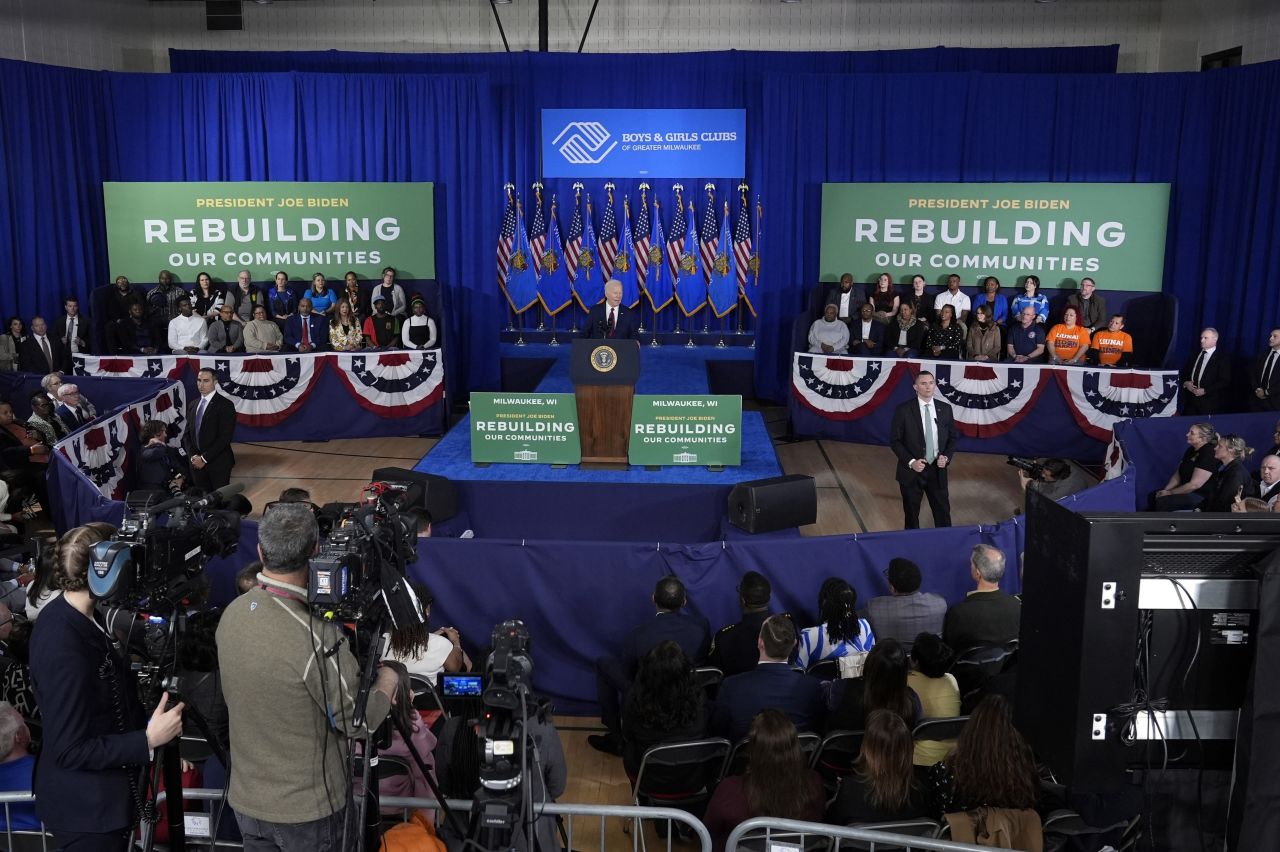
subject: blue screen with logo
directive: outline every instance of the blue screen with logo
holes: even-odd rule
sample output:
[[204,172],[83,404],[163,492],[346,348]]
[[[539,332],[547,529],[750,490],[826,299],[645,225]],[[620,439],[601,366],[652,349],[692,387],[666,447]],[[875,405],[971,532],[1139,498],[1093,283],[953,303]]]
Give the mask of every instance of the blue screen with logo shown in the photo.
[[745,176],[745,109],[543,109],[542,114],[543,175],[548,178],[706,177],[739,178]]

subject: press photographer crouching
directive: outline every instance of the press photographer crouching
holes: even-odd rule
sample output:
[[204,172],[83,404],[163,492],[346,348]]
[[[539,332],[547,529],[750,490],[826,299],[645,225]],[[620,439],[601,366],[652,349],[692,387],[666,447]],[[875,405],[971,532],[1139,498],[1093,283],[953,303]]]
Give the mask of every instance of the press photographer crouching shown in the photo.
[[1058,458],[1032,459],[1010,456],[1006,463],[1018,468],[1018,475],[1023,490],[1032,489],[1053,500],[1058,500],[1081,491],[1096,483],[1095,479],[1073,462]]
[[138,818],[142,794],[142,774],[154,750],[180,735],[183,704],[171,706],[166,692],[148,722],[145,717],[127,661],[95,610],[88,579],[91,548],[113,536],[114,528],[106,524],[93,524],[69,530],[59,541],[54,556],[54,581],[63,594],[44,605],[31,642],[31,670],[43,719],[43,744],[37,761],[34,785],[37,813],[62,850],[124,850],[129,847],[131,830]]
[[[301,503],[269,504],[260,523],[258,553],[263,565],[258,585],[227,606],[216,633],[224,696],[229,714],[232,770],[229,797],[244,838],[244,849],[319,852],[357,848],[361,833],[351,818],[347,737],[364,736],[366,729],[354,723],[359,669],[340,625],[312,615],[307,603],[309,560],[317,552],[318,528],[311,506]],[[373,729],[386,718],[398,682],[394,671],[380,668],[366,707],[366,723]]]

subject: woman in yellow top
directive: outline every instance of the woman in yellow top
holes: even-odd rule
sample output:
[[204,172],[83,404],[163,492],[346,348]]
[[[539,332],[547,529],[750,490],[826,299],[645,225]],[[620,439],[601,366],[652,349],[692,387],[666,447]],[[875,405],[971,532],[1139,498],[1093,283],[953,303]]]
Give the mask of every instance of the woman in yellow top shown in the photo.
[[[921,720],[960,716],[961,696],[957,681],[949,671],[955,662],[955,655],[949,646],[936,634],[924,632],[916,637],[910,652],[911,670],[908,676],[908,685],[920,699],[922,711]],[[913,763],[917,766],[931,766],[944,758],[954,745],[954,740],[940,741],[919,740],[914,743]]]
[[335,351],[355,351],[361,349],[363,345],[363,335],[361,326],[351,304],[344,296],[336,301],[336,307],[330,321],[329,338],[331,348]]
[[1047,346],[1052,364],[1083,364],[1090,346],[1091,340],[1088,330],[1077,325],[1078,311],[1073,307],[1067,307],[1064,311],[1062,322],[1052,328],[1047,337]]

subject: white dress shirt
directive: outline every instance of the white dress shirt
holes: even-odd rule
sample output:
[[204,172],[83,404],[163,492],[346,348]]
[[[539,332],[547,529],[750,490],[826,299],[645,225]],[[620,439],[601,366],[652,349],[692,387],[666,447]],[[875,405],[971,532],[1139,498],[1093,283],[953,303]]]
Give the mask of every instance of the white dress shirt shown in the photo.
[[170,349],[175,352],[179,352],[188,347],[193,347],[199,350],[204,350],[207,343],[207,325],[204,317],[193,314],[189,316],[183,316],[179,314],[169,321],[167,337]]

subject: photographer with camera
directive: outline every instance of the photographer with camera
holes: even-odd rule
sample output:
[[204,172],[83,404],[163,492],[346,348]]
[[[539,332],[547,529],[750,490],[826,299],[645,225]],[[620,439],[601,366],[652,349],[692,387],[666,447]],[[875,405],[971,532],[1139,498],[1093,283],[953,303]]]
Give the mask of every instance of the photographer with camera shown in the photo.
[[126,850],[142,807],[141,771],[150,761],[154,749],[173,740],[181,732],[183,704],[170,707],[166,692],[148,722],[145,718],[127,660],[96,613],[88,585],[90,552],[94,545],[110,538],[115,529],[108,524],[92,524],[70,530],[59,540],[55,556],[55,581],[64,594],[44,605],[31,642],[31,669],[43,721],[43,742],[35,772],[36,811],[62,850]]
[[1081,491],[1095,484],[1095,480],[1073,462],[1058,458],[1030,459],[1010,457],[1007,463],[1018,468],[1018,477],[1023,490],[1032,489],[1053,500],[1058,500]]
[[231,775],[229,799],[244,837],[244,849],[321,852],[357,847],[361,831],[350,818],[348,739],[376,728],[387,715],[398,683],[395,671],[380,668],[365,711],[366,726],[355,724],[358,669],[349,641],[339,625],[313,615],[307,603],[309,560],[317,551],[318,527],[311,506],[301,503],[268,504],[259,527],[258,554],[264,565],[256,587],[235,599],[227,608],[216,633],[223,691],[230,719]]

